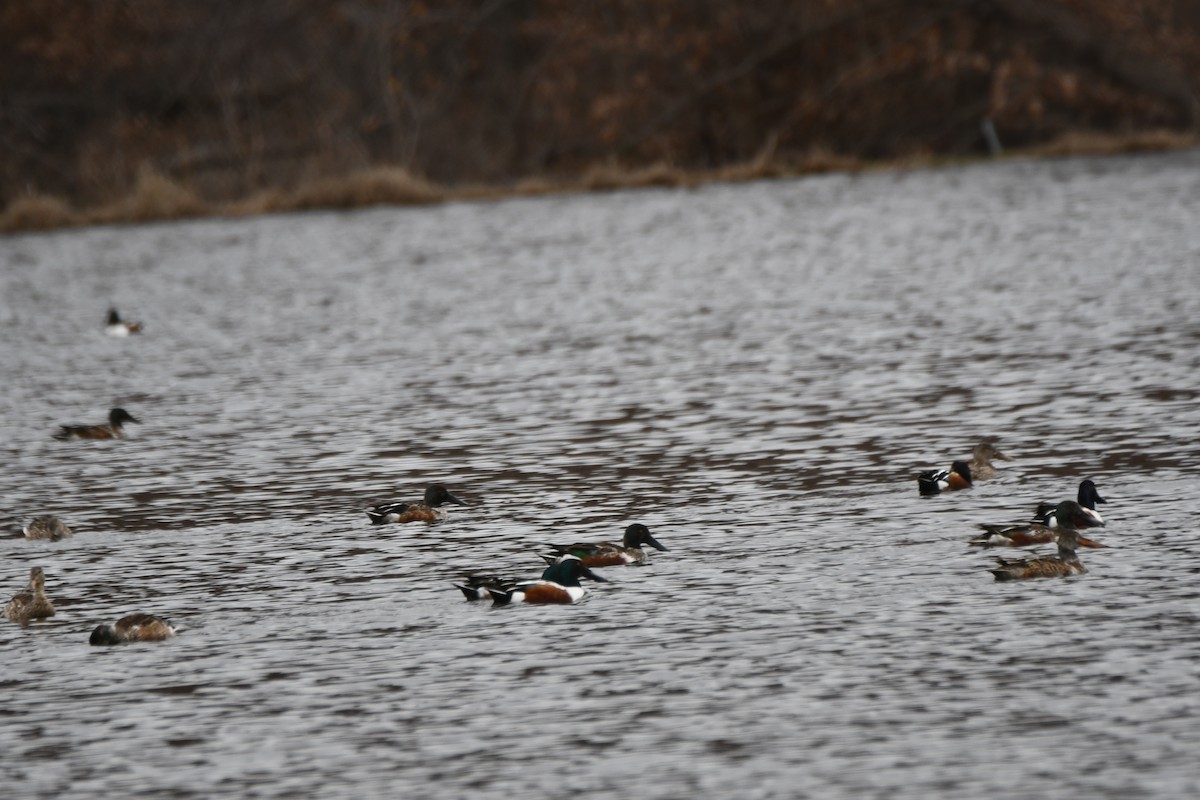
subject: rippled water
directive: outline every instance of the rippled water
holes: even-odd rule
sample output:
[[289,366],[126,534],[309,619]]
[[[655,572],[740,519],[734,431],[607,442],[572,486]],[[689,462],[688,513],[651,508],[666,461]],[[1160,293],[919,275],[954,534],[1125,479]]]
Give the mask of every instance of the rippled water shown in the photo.
[[[90,230],[0,239],[1,511],[13,525],[56,512],[78,530],[68,542],[0,541],[0,588],[7,599],[40,564],[60,614],[28,629],[0,624],[0,780],[21,797],[463,797],[476,793],[650,797],[1182,797],[1200,794],[1200,490],[1200,224],[1200,153],[1027,163],[726,186]],[[1024,520],[1038,500],[1071,497],[1081,477],[1093,477],[1106,497],[1108,550],[1083,552],[1090,573],[1078,579],[997,585],[985,555],[967,548],[975,523]],[[498,608],[466,603],[450,584],[464,570],[538,573],[536,542],[616,538],[630,521],[645,522],[670,549],[646,567],[619,569],[580,606]],[[964,455],[985,436],[1014,458],[997,479],[946,497],[918,498],[914,474]],[[372,528],[361,511],[368,503],[418,494],[436,479],[473,504],[438,526]],[[137,609],[171,616],[182,633],[169,643],[92,649],[86,635],[97,623]],[[142,419],[123,442],[57,442],[49,436],[61,422],[99,422],[114,404]],[[146,335],[115,341],[99,331],[108,304],[145,323]]]

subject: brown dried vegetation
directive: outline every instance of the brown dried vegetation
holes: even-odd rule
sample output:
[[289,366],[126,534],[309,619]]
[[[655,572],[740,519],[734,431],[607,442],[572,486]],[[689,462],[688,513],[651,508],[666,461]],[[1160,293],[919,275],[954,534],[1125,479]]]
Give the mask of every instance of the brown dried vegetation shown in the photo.
[[176,4],[163,0],[41,0],[0,5],[0,206],[0,230],[17,230],[111,221],[394,203],[635,186],[688,186],[702,180],[736,180],[986,153],[980,122],[990,119],[1006,149],[1050,154],[1193,146],[1200,117],[1200,8],[1191,0],[768,0],[615,0],[599,4],[560,0],[215,0]]

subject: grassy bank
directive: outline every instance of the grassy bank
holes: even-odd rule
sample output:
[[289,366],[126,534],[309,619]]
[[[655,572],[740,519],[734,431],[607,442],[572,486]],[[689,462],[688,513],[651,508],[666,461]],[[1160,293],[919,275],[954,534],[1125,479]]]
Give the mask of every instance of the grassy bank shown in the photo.
[[[711,182],[736,182],[825,173],[928,167],[945,161],[930,155],[883,162],[870,162],[817,149],[800,158],[781,159],[768,147],[751,161],[712,170],[682,170],[663,163],[631,169],[613,164],[596,166],[573,178],[537,177],[506,185],[439,186],[396,167],[380,167],[337,178],[325,178],[288,189],[271,189],[229,202],[207,202],[186,186],[151,170],[143,170],[130,194],[114,202],[87,208],[76,208],[59,197],[32,193],[15,199],[0,214],[0,233],[18,233],[95,225],[126,224],[205,217],[236,217],[321,209],[351,209],[382,205],[424,205],[444,202],[651,187],[689,187]],[[1094,156],[1179,150],[1200,146],[1200,135],[1167,131],[1152,131],[1129,135],[1073,133],[1036,147],[1006,152],[1003,157],[1035,157]]]

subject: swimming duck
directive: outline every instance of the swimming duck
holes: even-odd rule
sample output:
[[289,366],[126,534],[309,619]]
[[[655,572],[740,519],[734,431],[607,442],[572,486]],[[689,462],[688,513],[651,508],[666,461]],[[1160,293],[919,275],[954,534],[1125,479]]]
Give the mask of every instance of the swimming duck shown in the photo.
[[176,630],[167,619],[146,613],[135,613],[122,617],[112,624],[101,624],[94,629],[89,640],[90,645],[111,645],[139,641],[159,641],[175,636]]
[[973,447],[972,458],[967,464],[973,480],[984,480],[993,478],[997,473],[992,463],[992,459],[1008,461],[1012,459],[1000,452],[992,443],[982,442]]
[[139,334],[142,330],[142,325],[140,322],[132,323],[123,321],[115,308],[110,308],[106,320],[105,333],[110,336],[117,337],[126,337],[132,334]]
[[514,603],[543,604],[569,604],[577,602],[585,596],[586,590],[578,583],[582,576],[598,582],[608,581],[585,567],[579,558],[571,555],[564,555],[554,564],[548,567],[540,580],[520,583],[507,588],[488,590],[496,606]]
[[967,463],[963,461],[955,461],[949,470],[931,471],[921,473],[918,477],[918,483],[919,493],[925,496],[938,494],[943,491],[947,491],[971,488],[973,484],[971,471]]
[[37,516],[26,526],[21,530],[26,539],[36,540],[46,540],[55,541],[72,536],[72,531],[63,521],[52,515]]
[[[554,582],[561,574],[561,567],[557,566],[565,556],[541,556],[549,562],[537,581],[507,577],[491,574],[474,574],[466,575],[464,584],[455,584],[469,601],[492,599],[492,592],[506,592],[520,585],[542,582]],[[602,581],[605,580],[589,573],[582,576]]]
[[445,518],[445,512],[439,508],[447,503],[462,505],[468,504],[454,496],[441,484],[430,484],[425,491],[423,501],[386,503],[373,506],[365,512],[373,524],[421,522],[433,523]]
[[[1034,520],[1030,523],[1005,525],[989,524],[979,524],[985,533],[969,541],[970,545],[987,548],[996,547],[1023,547],[1057,541],[1057,529],[1049,524],[1054,520],[1055,505],[1051,503],[1040,503]],[[1107,546],[1088,538],[1079,536],[1079,546],[1089,548],[1103,548]]]
[[79,439],[106,440],[123,438],[124,434],[122,425],[126,422],[141,423],[122,408],[114,408],[109,411],[108,424],[90,425],[61,425],[59,432],[54,435],[54,439],[63,440]]
[[618,565],[639,565],[647,562],[647,556],[641,545],[648,545],[660,551],[668,551],[668,548],[657,541],[646,526],[641,524],[633,524],[626,527],[621,545],[610,542],[588,543],[578,543],[567,545],[546,544],[545,546],[554,551],[554,556],[542,556],[550,560],[569,554],[579,558],[585,567],[593,568]]
[[52,616],[56,613],[53,605],[45,593],[44,582],[44,573],[42,567],[33,567],[30,571],[30,578],[27,588],[12,597],[5,607],[4,613],[6,618],[13,622],[24,625],[31,621]]
[[[1099,493],[1093,481],[1085,478],[1080,484],[1077,494],[1077,502],[1083,509],[1095,522],[1094,524],[1103,525],[1104,521],[1101,515],[1095,509],[1096,504],[1103,504],[1107,502]],[[1055,527],[1057,523],[1052,518],[1048,523],[1051,527]]]
[[1008,559],[996,556],[998,566],[990,570],[997,581],[1006,581],[1053,577],[1064,577],[1086,573],[1086,568],[1079,560],[1075,551],[1081,543],[1077,528],[1102,525],[1086,514],[1084,509],[1075,501],[1064,501],[1056,507],[1054,514],[1058,525],[1057,538],[1058,556],[1045,556],[1022,559]]

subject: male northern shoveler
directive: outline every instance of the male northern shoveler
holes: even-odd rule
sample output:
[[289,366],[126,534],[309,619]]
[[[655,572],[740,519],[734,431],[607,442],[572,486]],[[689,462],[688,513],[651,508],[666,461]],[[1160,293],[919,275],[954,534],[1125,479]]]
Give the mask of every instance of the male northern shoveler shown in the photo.
[[454,496],[441,484],[430,484],[425,491],[423,501],[386,503],[373,506],[365,512],[374,524],[421,522],[433,523],[445,518],[445,512],[439,508],[447,503],[464,505],[468,504]]
[[[969,541],[970,545],[987,548],[996,547],[1023,547],[1057,541],[1057,528],[1051,526],[1056,508],[1053,503],[1040,503],[1034,520],[1028,523],[1003,525],[991,524],[978,524],[985,533]],[[1079,539],[1079,546],[1089,548],[1103,548],[1107,546],[1082,536]]]
[[606,582],[606,579],[594,573],[582,563],[580,559],[571,555],[564,555],[554,564],[548,567],[540,580],[520,583],[507,588],[488,589],[495,605],[507,605],[511,603],[546,604],[568,604],[577,602],[585,596],[586,590],[578,583],[582,576],[598,582]]
[[117,337],[124,337],[142,332],[142,324],[139,322],[133,323],[123,321],[115,308],[110,308],[107,316],[105,329],[106,335]]
[[141,423],[122,408],[114,408],[109,411],[108,424],[90,425],[62,425],[59,432],[54,435],[55,439],[61,440],[82,439],[103,440],[123,438],[124,434],[122,425],[126,422]]
[[933,495],[946,491],[971,488],[973,484],[971,471],[967,463],[963,461],[955,461],[949,470],[937,470],[921,473],[918,477],[918,487],[921,495]]
[[626,527],[621,545],[611,542],[587,543],[578,543],[567,545],[544,544],[554,552],[554,556],[543,556],[548,559],[566,555],[573,555],[580,559],[585,567],[593,568],[618,565],[639,565],[647,562],[647,556],[641,545],[648,545],[660,551],[669,550],[654,538],[647,527],[641,524],[633,524]]
[[18,593],[12,597],[5,607],[4,613],[6,618],[13,622],[24,625],[31,621],[55,615],[55,608],[45,593],[44,574],[42,567],[33,567],[30,571],[30,578],[26,590]]
[[1104,524],[1085,514],[1086,510],[1074,501],[1064,501],[1057,506],[1054,515],[1058,524],[1057,536],[1058,556],[1046,556],[1023,559],[1008,559],[996,557],[998,566],[990,570],[997,581],[1006,581],[1053,577],[1064,577],[1086,573],[1086,568],[1079,560],[1075,551],[1080,545],[1078,527],[1093,527]]
[[112,624],[101,624],[94,629],[89,640],[90,645],[110,645],[140,641],[159,641],[175,636],[176,630],[167,619],[146,613],[135,613],[122,617]]
[[[538,580],[520,579],[492,574],[466,574],[464,584],[455,584],[469,601],[492,599],[494,592],[505,593],[519,586],[545,582],[556,583],[563,570],[559,565],[566,556],[541,556],[549,562]],[[606,580],[587,571],[580,576],[602,581]]]
[[[1094,524],[1103,525],[1104,521],[1101,515],[1095,509],[1096,504],[1103,504],[1107,502],[1099,493],[1093,481],[1085,478],[1080,484],[1077,494],[1077,501],[1089,517],[1095,520]],[[1052,527],[1057,526],[1055,520],[1051,519],[1048,524]]]
[[1008,461],[1012,459],[1003,454],[992,444],[988,442],[981,442],[973,448],[972,458],[967,464],[973,480],[984,480],[994,478],[996,471],[992,463],[993,459]]
[[26,526],[21,530],[26,539],[36,540],[46,540],[55,541],[72,536],[72,531],[63,521],[52,515],[37,516]]

